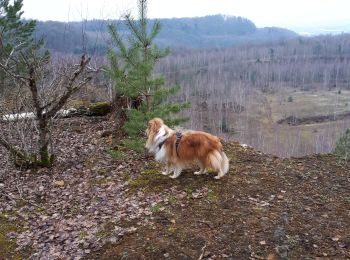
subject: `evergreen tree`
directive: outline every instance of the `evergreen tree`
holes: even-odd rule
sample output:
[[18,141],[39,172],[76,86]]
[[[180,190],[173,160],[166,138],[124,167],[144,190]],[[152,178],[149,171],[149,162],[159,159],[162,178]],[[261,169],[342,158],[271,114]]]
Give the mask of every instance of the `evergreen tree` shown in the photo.
[[337,140],[335,148],[333,152],[339,159],[347,162],[350,161],[350,129],[347,129],[343,135]]
[[[161,50],[158,46],[153,43],[161,28],[159,21],[156,21],[150,26],[146,15],[147,11],[147,0],[139,0],[138,4],[139,18],[136,20],[129,14],[125,16],[125,20],[127,31],[127,41],[125,41],[123,35],[113,25],[109,25],[108,29],[114,44],[117,50],[111,49],[108,50],[109,67],[107,69],[109,75],[114,82],[115,87],[118,94],[127,98],[127,121],[123,127],[130,138],[126,140],[127,144],[132,148],[136,149],[141,147],[142,142],[140,138],[145,128],[147,121],[154,117],[162,117],[168,125],[173,126],[185,120],[184,118],[174,118],[172,113],[177,113],[190,104],[186,103],[169,103],[168,97],[176,93],[181,88],[178,86],[165,86],[165,82],[164,77],[153,75],[153,70],[157,62],[162,58],[169,54],[169,49]],[[133,106],[132,101],[136,98],[143,100],[139,106]]]
[[[0,0],[0,61],[7,64],[10,69],[17,73],[23,68],[21,62],[21,52],[27,51],[39,48],[43,42],[35,42],[32,36],[35,29],[36,23],[34,20],[26,22],[21,19],[23,12],[21,10],[23,6],[23,0],[14,0],[12,5],[9,0]],[[5,86],[11,86],[11,80],[6,80],[6,75],[4,72],[0,72],[0,93],[3,93]]]

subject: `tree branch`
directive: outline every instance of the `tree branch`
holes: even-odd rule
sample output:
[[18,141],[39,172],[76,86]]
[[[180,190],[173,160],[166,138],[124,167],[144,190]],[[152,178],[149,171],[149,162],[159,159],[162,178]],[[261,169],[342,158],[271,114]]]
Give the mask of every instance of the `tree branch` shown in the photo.
[[16,48],[18,48],[22,45],[26,43],[24,42],[19,43],[18,45],[14,46],[9,55],[9,56],[6,61],[4,65],[7,67],[8,63],[10,60]]
[[40,104],[39,98],[38,95],[38,91],[35,76],[35,71],[33,67],[31,67],[29,72],[30,76],[29,81],[29,87],[32,95],[32,99],[34,107],[36,111],[36,114],[37,118],[41,119],[43,115],[43,110]]
[[14,156],[22,159],[26,159],[27,158],[25,154],[24,154],[18,150],[12,145],[4,139],[1,136],[0,138],[0,145],[7,149],[10,153],[10,154],[14,155]]
[[27,83],[28,82],[25,82],[30,80],[30,78],[26,77],[16,74],[15,74],[9,70],[6,66],[1,63],[0,64],[0,69],[1,69],[11,77],[15,79],[15,80],[19,80],[21,83],[26,85]]
[[88,83],[91,79],[91,77],[87,77],[82,81],[77,84],[77,85],[73,86],[75,82],[81,73],[85,70],[91,59],[90,56],[87,60],[84,55],[83,55],[78,69],[74,72],[68,83],[67,89],[66,93],[62,95],[57,103],[48,111],[47,110],[46,116],[49,118],[53,117],[64,105],[69,98],[73,94],[83,86]]

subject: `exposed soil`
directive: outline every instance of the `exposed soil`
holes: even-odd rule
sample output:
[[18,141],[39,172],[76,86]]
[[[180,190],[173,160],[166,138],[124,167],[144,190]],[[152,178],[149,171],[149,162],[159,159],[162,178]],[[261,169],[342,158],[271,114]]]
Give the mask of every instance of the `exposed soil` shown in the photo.
[[290,116],[286,118],[277,121],[278,124],[286,124],[295,126],[300,125],[311,124],[318,123],[322,123],[326,122],[333,121],[348,119],[350,118],[350,112],[345,112],[343,113],[333,114],[327,115],[323,115],[304,117],[300,117]]
[[[229,174],[221,180],[214,180],[214,173],[200,176],[193,175],[191,170],[184,172],[178,179],[174,180],[160,174],[161,167],[149,157],[122,150],[113,151],[110,137],[102,133],[112,128],[108,121],[91,119],[65,119],[66,124],[61,133],[57,135],[57,162],[53,169],[33,171],[15,169],[7,166],[4,157],[0,157],[0,173],[3,177],[0,181],[0,224],[5,227],[0,229],[0,248],[4,248],[0,258],[10,258],[22,252],[22,259],[30,252],[32,259],[71,259],[75,258],[98,259],[265,259],[313,259],[317,258],[350,259],[350,165],[342,165],[331,155],[316,155],[300,158],[283,159],[263,154],[250,148],[244,148],[236,142],[225,143],[225,150],[231,161]],[[5,152],[0,149],[0,155]]]

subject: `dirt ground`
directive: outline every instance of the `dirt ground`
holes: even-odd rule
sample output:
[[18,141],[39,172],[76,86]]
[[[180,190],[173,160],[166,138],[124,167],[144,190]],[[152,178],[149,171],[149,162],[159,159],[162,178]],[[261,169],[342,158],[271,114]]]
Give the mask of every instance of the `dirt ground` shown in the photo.
[[[193,175],[193,170],[187,170],[176,181],[160,174],[161,166],[150,157],[123,150],[114,150],[110,136],[103,133],[111,127],[107,120],[93,119],[66,119],[63,130],[56,134],[57,161],[53,169],[21,170],[13,168],[6,163],[4,156],[0,157],[0,252],[0,259],[27,259],[29,254],[34,259],[232,259],[350,259],[350,165],[342,165],[331,155],[316,155],[300,158],[283,159],[261,153],[251,148],[244,148],[236,142],[224,142],[225,151],[230,159],[230,170],[228,175],[220,180],[214,180],[214,173],[200,176]],[[0,149],[0,155],[5,152]]]
[[264,155],[251,149],[245,149],[235,142],[225,144],[225,149],[231,160],[231,169],[228,176],[219,181],[213,180],[213,175],[195,176],[188,172],[175,181],[162,176],[149,176],[136,189],[151,192],[161,192],[168,197],[168,203],[160,206],[149,220],[149,225],[139,229],[134,233],[124,237],[117,244],[107,244],[99,251],[89,256],[89,259],[217,259],[225,258],[230,259],[341,259],[350,259],[350,172],[348,167],[338,165],[336,159],[329,155],[317,155],[301,158],[285,159]]

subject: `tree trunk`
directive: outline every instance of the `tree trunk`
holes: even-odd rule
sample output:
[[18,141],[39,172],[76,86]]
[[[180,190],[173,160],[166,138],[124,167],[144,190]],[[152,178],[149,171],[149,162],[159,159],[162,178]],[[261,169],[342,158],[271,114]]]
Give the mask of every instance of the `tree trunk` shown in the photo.
[[123,96],[118,93],[116,93],[112,104],[112,114],[114,118],[113,118],[115,122],[115,129],[113,135],[115,145],[119,145],[121,140],[125,135],[125,132],[123,128],[125,123],[127,119],[126,110],[128,107],[128,102],[127,97]]
[[47,121],[45,117],[43,117],[39,119],[39,156],[40,160],[37,162],[40,166],[47,167],[51,167],[53,162],[52,161],[52,157],[49,153],[49,132],[48,125]]

